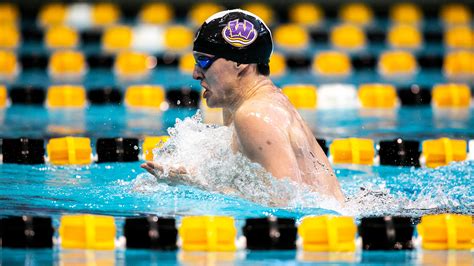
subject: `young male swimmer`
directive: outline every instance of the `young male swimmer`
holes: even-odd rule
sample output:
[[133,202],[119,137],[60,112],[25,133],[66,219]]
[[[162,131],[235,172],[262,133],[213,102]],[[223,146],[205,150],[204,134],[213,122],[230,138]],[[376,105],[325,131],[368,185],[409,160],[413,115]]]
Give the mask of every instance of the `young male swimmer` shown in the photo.
[[[203,95],[209,107],[223,108],[224,125],[233,128],[232,150],[243,154],[252,161],[260,164],[277,179],[288,178],[295,182],[303,183],[320,193],[334,198],[342,202],[344,197],[337,179],[326,156],[317,142],[311,131],[288,99],[272,82],[269,77],[269,59],[273,49],[272,33],[262,20],[250,12],[236,9],[217,13],[207,19],[196,34],[193,50],[196,63],[192,78],[200,81],[204,91]],[[157,177],[164,169],[158,162],[149,161],[140,166]],[[185,165],[170,172],[170,178],[191,172]]]

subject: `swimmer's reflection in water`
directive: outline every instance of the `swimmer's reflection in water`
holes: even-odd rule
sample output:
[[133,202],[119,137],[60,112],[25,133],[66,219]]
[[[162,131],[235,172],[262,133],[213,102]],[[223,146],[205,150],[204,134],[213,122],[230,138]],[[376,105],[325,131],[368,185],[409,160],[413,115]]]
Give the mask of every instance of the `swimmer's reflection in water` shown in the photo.
[[[342,203],[344,199],[339,183],[327,158],[309,128],[281,90],[274,85],[269,77],[269,59],[273,49],[273,43],[270,30],[261,19],[249,12],[236,9],[217,13],[206,20],[197,33],[193,50],[196,63],[193,74],[193,79],[200,80],[208,106],[212,108],[223,108],[224,125],[230,127],[233,132],[231,145],[233,152],[242,154],[252,161],[260,164],[277,179],[289,178],[293,182],[304,184],[320,194],[334,198]],[[193,169],[188,169],[185,165],[169,170],[168,175],[171,183],[183,183],[200,186],[192,183],[184,176],[193,174]],[[156,177],[165,169],[157,161],[148,161],[141,166]]]

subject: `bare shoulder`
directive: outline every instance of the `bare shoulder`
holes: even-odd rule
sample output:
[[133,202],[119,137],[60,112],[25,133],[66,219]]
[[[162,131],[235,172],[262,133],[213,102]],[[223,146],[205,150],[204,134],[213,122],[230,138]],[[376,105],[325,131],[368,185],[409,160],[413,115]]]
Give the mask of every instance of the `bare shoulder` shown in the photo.
[[235,125],[237,128],[240,125],[244,125],[248,126],[249,124],[257,126],[274,126],[283,127],[289,123],[290,117],[288,110],[286,110],[285,106],[280,104],[278,101],[273,101],[265,99],[253,99],[247,102],[246,102],[236,111],[234,119]]

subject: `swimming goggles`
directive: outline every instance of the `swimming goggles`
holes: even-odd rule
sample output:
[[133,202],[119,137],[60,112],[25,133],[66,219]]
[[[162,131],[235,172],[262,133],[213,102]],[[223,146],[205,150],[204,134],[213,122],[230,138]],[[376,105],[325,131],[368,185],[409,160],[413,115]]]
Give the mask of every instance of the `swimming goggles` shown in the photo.
[[218,57],[212,57],[204,55],[200,55],[195,57],[196,65],[197,65],[201,68],[205,70],[209,68],[212,64],[212,63],[218,59]]

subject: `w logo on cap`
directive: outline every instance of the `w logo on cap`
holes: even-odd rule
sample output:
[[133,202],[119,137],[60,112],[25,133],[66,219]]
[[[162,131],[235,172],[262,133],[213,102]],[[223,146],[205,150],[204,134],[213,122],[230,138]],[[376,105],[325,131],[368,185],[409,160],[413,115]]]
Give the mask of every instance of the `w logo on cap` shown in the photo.
[[239,22],[239,18],[231,21],[223,28],[222,33],[223,38],[230,44],[236,47],[244,47],[254,42],[257,37],[257,32],[253,24],[247,20],[243,20],[243,22]]

